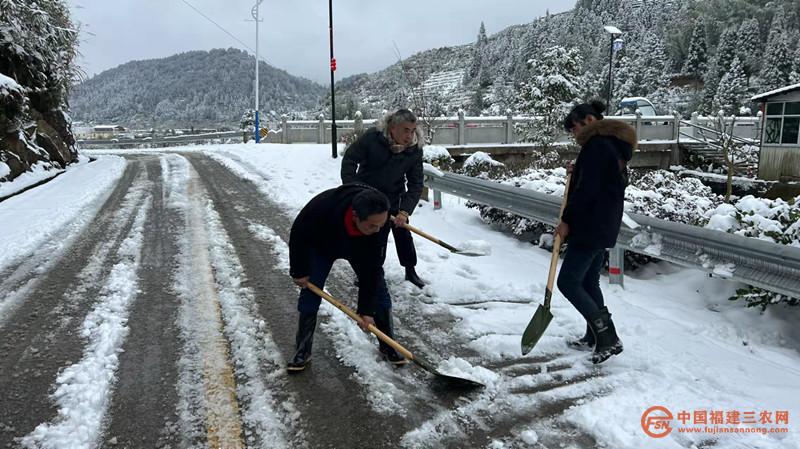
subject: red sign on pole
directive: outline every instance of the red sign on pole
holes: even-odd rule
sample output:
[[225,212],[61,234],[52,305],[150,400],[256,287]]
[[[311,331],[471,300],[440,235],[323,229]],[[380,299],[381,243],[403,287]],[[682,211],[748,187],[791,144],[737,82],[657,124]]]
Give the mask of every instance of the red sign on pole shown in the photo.
[[331,71],[335,71],[336,69],[336,60],[335,58],[331,58],[330,65]]

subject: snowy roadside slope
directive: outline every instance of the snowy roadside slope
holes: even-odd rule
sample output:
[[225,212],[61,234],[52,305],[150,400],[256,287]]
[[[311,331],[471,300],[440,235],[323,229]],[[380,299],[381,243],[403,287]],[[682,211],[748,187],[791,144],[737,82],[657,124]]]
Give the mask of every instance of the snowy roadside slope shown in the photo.
[[[579,315],[557,291],[552,304],[555,319],[533,353],[524,358],[519,356],[519,336],[542,298],[550,254],[484,226],[474,210],[463,208],[463,200],[445,195],[443,211],[434,211],[424,201],[411,218],[412,224],[455,245],[471,240],[481,239],[492,245],[492,255],[480,258],[461,258],[420,239],[415,239],[419,257],[418,271],[429,283],[422,296],[403,279],[391,242],[385,269],[398,310],[409,304],[427,314],[443,310],[461,319],[448,333],[453,340],[463,339],[477,355],[469,360],[473,365],[496,366],[499,377],[492,390],[505,396],[484,400],[487,411],[501,402],[510,409],[531,410],[531,406],[576,397],[576,402],[554,421],[566,421],[593,435],[599,443],[618,448],[689,448],[716,439],[716,447],[779,448],[800,448],[800,438],[793,422],[800,412],[800,399],[795,390],[800,381],[797,331],[791,327],[800,317],[797,310],[779,307],[762,315],[727,299],[738,285],[707,277],[702,273],[661,264],[647,268],[639,280],[629,276],[624,290],[600,281],[626,347],[622,354],[595,368],[580,353],[566,348],[565,339],[579,336],[584,325]],[[292,214],[317,192],[338,185],[340,159],[331,159],[328,145],[250,145],[206,146],[208,154],[233,161],[236,166],[269,181],[269,197],[285,205]],[[789,412],[788,434],[737,433],[716,435],[673,432],[665,438],[654,439],[644,434],[640,421],[646,409],[660,404],[676,415],[680,412],[771,412]],[[555,429],[553,420],[538,421],[531,418],[528,424],[516,425],[514,435],[494,442],[496,448],[528,443]],[[586,380],[540,393],[518,393],[560,379],[546,371],[556,363],[570,365],[569,370]],[[403,444],[420,447],[422,440],[435,441],[442,427],[430,424],[407,436]],[[502,367],[513,362],[539,364],[543,369],[538,373],[518,373]],[[439,416],[440,423],[454,418]]]
[[70,166],[65,173],[43,185],[6,200],[0,204],[0,270],[39,247],[47,239],[62,231],[64,226],[71,223],[76,226],[75,231],[89,223],[110,193],[117,181],[123,173],[126,163],[123,158],[112,156],[102,156],[95,162]]

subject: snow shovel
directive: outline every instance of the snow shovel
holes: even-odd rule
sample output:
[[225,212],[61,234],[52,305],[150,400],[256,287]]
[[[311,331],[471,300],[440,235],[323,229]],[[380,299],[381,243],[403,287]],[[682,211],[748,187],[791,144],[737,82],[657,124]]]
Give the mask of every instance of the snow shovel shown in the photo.
[[[485,385],[472,380],[448,375],[441,373],[434,368],[432,364],[426,361],[418,355],[413,354],[404,347],[386,335],[376,327],[370,324],[367,329],[382,341],[393,348],[407,359],[410,360],[423,369],[435,375],[439,378],[446,381],[451,385],[459,387],[484,387]],[[362,322],[361,317],[339,301],[313,284],[309,282],[307,288],[327,301],[346,314],[358,323]]]
[[[561,238],[556,233],[549,271],[545,294],[544,305],[539,305],[534,315],[528,324],[523,334],[521,342],[521,347],[522,355],[525,355],[531,351],[544,333],[553,318],[550,307],[552,292],[558,262],[561,243]],[[566,178],[564,194],[559,215],[559,221],[566,205],[570,183],[571,173]]]
[[479,257],[487,255],[483,253],[459,249],[450,245],[431,235],[426,233],[425,232],[406,223],[404,227],[410,231],[443,247],[453,253],[456,254],[473,257]]

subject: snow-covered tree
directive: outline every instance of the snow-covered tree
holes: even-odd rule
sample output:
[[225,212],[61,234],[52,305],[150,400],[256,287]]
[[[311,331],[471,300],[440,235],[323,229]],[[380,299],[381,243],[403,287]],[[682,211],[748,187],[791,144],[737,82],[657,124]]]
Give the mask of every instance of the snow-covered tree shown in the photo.
[[473,46],[472,61],[466,73],[467,81],[477,80],[481,87],[487,87],[491,82],[488,69],[485,65],[488,41],[485,29],[485,25],[482,21],[481,23],[476,42]]
[[737,37],[736,51],[743,66],[744,71],[749,78],[756,73],[761,65],[760,61],[761,55],[761,42],[758,19],[754,18],[750,18],[742,22],[738,30]]
[[797,49],[795,52],[793,60],[794,60],[793,70],[790,78],[790,82],[795,83],[800,83],[800,43],[798,43]]
[[729,70],[722,78],[713,101],[713,111],[723,110],[726,115],[737,115],[741,107],[747,105],[747,81],[743,66],[737,55],[733,61]]
[[685,62],[682,69],[682,74],[696,79],[700,79],[707,68],[708,57],[707,52],[707,42],[705,22],[701,16],[695,22],[688,52]]
[[792,62],[790,58],[789,47],[786,36],[786,32],[782,8],[776,13],[773,19],[765,51],[760,73],[761,85],[762,90],[769,90],[782,87],[788,84],[792,68]]
[[583,82],[581,63],[581,59],[577,50],[556,46],[547,49],[535,59],[529,60],[531,78],[520,86],[517,110],[536,117],[531,126],[522,130],[526,139],[548,147],[559,134],[561,121],[574,102],[579,99]]

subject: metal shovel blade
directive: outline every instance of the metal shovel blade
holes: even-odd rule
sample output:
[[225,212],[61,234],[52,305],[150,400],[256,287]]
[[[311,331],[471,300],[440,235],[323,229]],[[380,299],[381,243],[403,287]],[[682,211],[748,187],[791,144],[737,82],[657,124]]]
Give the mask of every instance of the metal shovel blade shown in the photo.
[[485,385],[474,380],[449,375],[441,373],[429,362],[421,358],[415,354],[411,360],[421,368],[435,375],[437,379],[443,380],[451,387],[470,389],[475,388],[483,388]]
[[547,328],[553,318],[550,308],[539,305],[536,312],[529,323],[523,334],[521,342],[521,347],[522,355],[525,355],[533,349]]
[[455,249],[456,250],[450,251],[455,254],[472,257],[481,257],[486,256],[486,254],[477,252],[467,251]]

